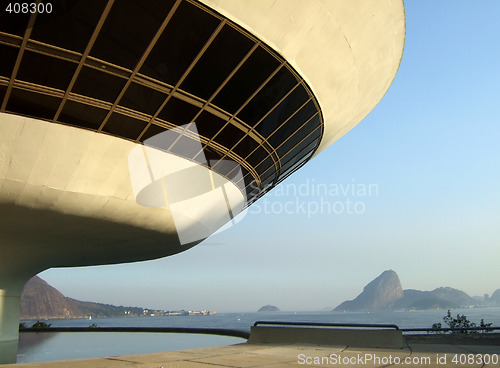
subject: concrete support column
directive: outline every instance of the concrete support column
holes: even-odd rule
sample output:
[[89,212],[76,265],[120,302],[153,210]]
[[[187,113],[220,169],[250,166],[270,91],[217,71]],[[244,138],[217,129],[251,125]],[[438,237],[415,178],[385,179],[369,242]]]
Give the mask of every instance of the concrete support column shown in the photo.
[[13,280],[9,282],[8,280],[0,280],[0,364],[5,363],[15,363],[17,354],[19,334],[20,301],[20,297],[24,284],[24,278],[21,280]]

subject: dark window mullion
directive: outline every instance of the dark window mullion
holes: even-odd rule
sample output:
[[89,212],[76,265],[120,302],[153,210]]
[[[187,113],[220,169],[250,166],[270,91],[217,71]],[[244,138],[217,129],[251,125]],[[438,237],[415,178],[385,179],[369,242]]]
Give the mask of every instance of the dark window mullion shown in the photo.
[[23,56],[25,50],[33,28],[35,21],[37,13],[36,12],[31,15],[23,38],[12,73],[9,84],[6,91],[2,104],[0,107],[0,112],[4,112],[7,104],[7,102],[11,93],[16,76],[22,60]]
[[78,77],[79,74],[82,69],[86,59],[90,52],[105,21],[105,20],[109,13],[114,2],[114,0],[109,0],[99,20],[87,45],[85,50],[82,55],[79,63],[67,88],[58,109],[53,117],[52,122],[56,122],[58,118]]
[[[222,28],[226,22],[224,18],[213,32],[202,48],[178,81],[170,93],[165,99],[156,112],[152,117],[150,121],[145,128],[141,133],[138,138],[139,139],[147,128],[152,124],[158,115],[162,110],[182,83],[189,73],[192,70],[203,54],[208,48]],[[184,128],[179,137],[180,138],[184,132],[193,123],[190,123]],[[175,145],[178,139],[172,143],[172,145],[168,148],[171,149]]]
[[[269,76],[259,87],[238,109],[229,120],[228,123],[231,122],[240,111],[247,106],[247,105],[266,85],[281,69],[281,68],[285,66],[285,61],[283,61]],[[245,137],[248,133],[238,141],[234,146],[229,149],[229,151],[233,150]]]
[[[299,132],[302,128],[303,127],[313,119],[320,112],[316,112],[314,115],[301,125],[301,126],[295,133],[291,135],[272,151],[277,155],[278,159],[279,167],[277,170],[282,166],[281,162],[281,158],[278,154],[277,150],[284,144],[292,137]],[[262,159],[256,166],[259,166],[263,161],[264,163],[265,159]],[[245,159],[245,161],[248,157],[248,155]],[[312,132],[307,135],[309,136]],[[286,154],[286,152],[284,156],[283,154],[283,158]],[[316,129],[312,131],[314,132],[317,128]]]
[[[206,108],[223,88],[231,79],[234,75],[248,59],[250,57],[260,44],[258,41],[248,52],[233,70],[215,91],[202,107],[197,114],[193,119],[194,122],[203,112]],[[209,139],[207,144],[204,145],[198,154],[199,155],[205,149],[210,146],[210,144],[215,138],[225,127],[233,121],[230,118],[220,129],[213,137],[206,137]],[[232,117],[234,118],[234,114]]]
[[307,105],[312,99],[312,97],[311,97],[307,100],[285,120],[277,127],[273,131],[273,132],[266,137],[265,136],[265,141],[271,146],[272,146],[269,142],[269,138],[270,138],[280,129],[287,123],[295,116],[299,113],[299,111]]
[[[277,128],[273,131],[273,133],[263,140],[271,147],[273,146],[269,144],[268,139],[269,138],[279,129],[294,116],[302,109],[302,107],[306,105],[311,99],[311,98],[308,100],[300,107],[288,118]],[[244,159],[246,160],[258,149],[259,149],[260,145],[259,145],[250,152]],[[315,114],[309,118],[298,130],[313,118]],[[273,149],[273,151],[276,155],[278,158],[278,162],[279,160],[279,156],[278,156],[276,151],[278,147],[275,149]],[[255,166],[259,166],[264,160],[262,160]],[[276,169],[279,170],[278,166]]]
[[293,91],[301,85],[302,81],[300,81],[292,88],[266,113],[264,114],[252,128],[252,130],[255,130],[256,127],[280,105]]
[[[161,35],[177,9],[182,0],[177,0],[173,7],[169,12],[157,31],[139,60],[132,73],[120,92],[111,108],[101,124],[98,131],[101,131],[111,116],[113,112],[128,88],[134,78],[138,73],[141,68]],[[149,123],[140,134],[138,140],[147,129],[151,123]]]

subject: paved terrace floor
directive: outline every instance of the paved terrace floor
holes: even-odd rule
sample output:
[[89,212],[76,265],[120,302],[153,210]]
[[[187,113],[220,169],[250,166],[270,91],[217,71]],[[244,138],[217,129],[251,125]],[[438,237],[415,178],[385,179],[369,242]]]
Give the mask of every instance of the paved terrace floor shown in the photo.
[[[37,363],[27,363],[11,365],[0,365],[4,368],[60,368],[64,367],[79,368],[127,368],[131,367],[144,368],[176,368],[257,367],[274,368],[297,367],[420,367],[500,367],[500,362],[493,360],[495,355],[500,359],[500,345],[471,345],[432,343],[417,340],[413,342],[408,338],[405,348],[399,349],[377,349],[357,348],[345,346],[317,346],[301,344],[241,344],[229,346],[140,355],[65,361]],[[489,357],[490,364],[483,364]]]

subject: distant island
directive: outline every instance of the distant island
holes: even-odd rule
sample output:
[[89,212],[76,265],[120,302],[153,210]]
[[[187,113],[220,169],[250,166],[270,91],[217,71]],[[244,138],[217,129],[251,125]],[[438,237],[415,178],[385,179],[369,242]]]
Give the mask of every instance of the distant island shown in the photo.
[[21,295],[20,312],[20,318],[24,320],[51,319],[68,319],[79,318],[145,316],[193,316],[212,315],[216,313],[215,311],[187,311],[183,310],[177,311],[171,311],[159,310],[150,308],[117,306],[108,304],[81,301],[66,297],[59,291],[37,276],[35,276],[27,282]]
[[429,291],[424,291],[411,289],[403,290],[401,284],[399,277],[393,270],[387,270],[365,286],[363,290],[354,300],[345,301],[338,306],[332,311],[373,311],[396,310],[446,309],[464,307],[473,307],[489,305],[500,305],[500,289],[495,291],[490,298],[487,294],[483,298],[477,297],[472,297],[460,290],[449,287],[442,287]]
[[266,306],[262,306],[258,311],[259,312],[280,312],[280,309],[277,307],[273,305],[264,305]]

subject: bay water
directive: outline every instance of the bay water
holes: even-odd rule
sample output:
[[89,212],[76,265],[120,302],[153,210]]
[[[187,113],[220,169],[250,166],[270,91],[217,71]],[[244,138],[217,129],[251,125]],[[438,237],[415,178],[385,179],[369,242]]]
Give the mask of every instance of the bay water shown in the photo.
[[[223,346],[246,342],[240,338],[213,335],[174,333],[119,333],[97,332],[67,333],[20,333],[18,362],[37,362],[141,354],[207,347]],[[87,327],[95,323],[98,327],[177,327],[234,329],[246,331],[257,321],[280,321],[295,322],[396,324],[401,328],[430,328],[433,323],[440,322],[444,324],[442,318],[447,312],[443,310],[423,310],[421,311],[359,312],[291,312],[256,313],[219,313],[214,315],[200,316],[131,317],[58,320],[45,321],[55,327]],[[481,319],[496,326],[500,326],[500,308],[452,309],[452,315],[466,315],[468,319],[478,325]],[[35,321],[24,321],[29,328]]]

